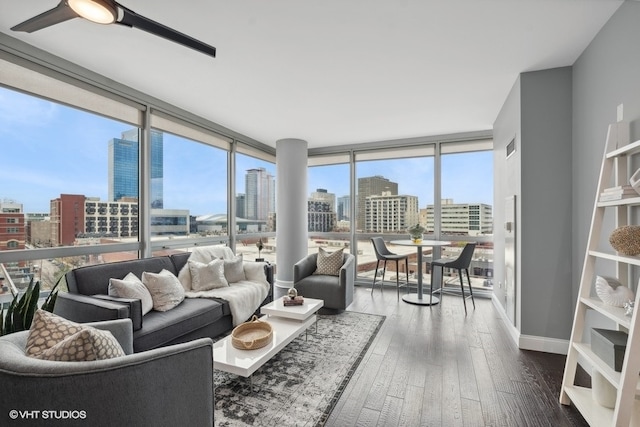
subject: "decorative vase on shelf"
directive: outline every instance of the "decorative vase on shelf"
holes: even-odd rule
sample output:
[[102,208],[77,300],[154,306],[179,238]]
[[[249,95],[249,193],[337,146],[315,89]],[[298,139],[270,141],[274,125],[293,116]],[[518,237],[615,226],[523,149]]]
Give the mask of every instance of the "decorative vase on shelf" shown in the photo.
[[631,256],[635,256],[640,254],[640,226],[636,225],[628,225],[624,226],[621,226],[615,229],[611,234],[609,238],[609,241],[612,247],[618,252],[624,255]]
[[407,229],[407,231],[409,234],[410,238],[413,243],[420,243],[422,242],[423,234],[425,230],[426,229],[419,224],[416,224],[416,225]]

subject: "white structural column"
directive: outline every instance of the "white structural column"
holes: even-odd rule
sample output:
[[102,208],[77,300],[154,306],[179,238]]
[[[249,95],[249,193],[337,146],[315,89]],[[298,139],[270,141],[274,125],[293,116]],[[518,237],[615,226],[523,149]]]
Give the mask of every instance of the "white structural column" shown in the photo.
[[[276,269],[276,276],[275,287],[288,289],[293,286],[293,265],[307,255],[308,247],[307,188],[307,142],[299,139],[283,139],[276,142]],[[276,289],[274,297],[279,297],[286,292],[282,289]]]

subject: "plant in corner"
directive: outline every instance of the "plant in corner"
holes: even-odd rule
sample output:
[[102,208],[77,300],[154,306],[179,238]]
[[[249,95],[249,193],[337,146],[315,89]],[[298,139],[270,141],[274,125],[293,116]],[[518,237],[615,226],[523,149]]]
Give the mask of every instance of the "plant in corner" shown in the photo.
[[[13,299],[10,304],[5,315],[3,306],[0,310],[0,335],[4,335],[24,330],[28,330],[30,328],[40,295],[40,283],[39,281],[34,284],[33,278],[32,278],[27,289],[23,295],[15,294]],[[57,288],[60,282],[60,279],[51,291],[42,305],[41,309],[52,312],[57,298]]]

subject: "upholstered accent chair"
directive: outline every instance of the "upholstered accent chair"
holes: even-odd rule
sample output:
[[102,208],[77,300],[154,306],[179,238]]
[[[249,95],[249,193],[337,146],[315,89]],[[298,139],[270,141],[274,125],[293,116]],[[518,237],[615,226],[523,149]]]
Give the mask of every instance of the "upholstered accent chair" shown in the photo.
[[[99,329],[111,331],[127,355],[105,360],[75,362],[42,360],[26,356],[25,348],[29,331],[18,332],[0,337],[0,382],[2,389],[0,396],[0,425],[23,426],[71,425],[112,426],[174,426],[178,425],[213,426],[213,344],[211,339],[205,338],[133,354],[132,322],[129,318],[89,324]],[[49,414],[51,419],[45,419],[41,413],[37,418],[20,416],[21,411],[58,411]],[[54,417],[65,417],[61,422]]]
[[340,267],[337,275],[315,274],[317,266],[318,253],[310,254],[298,262],[294,266],[294,287],[300,296],[324,300],[324,308],[337,311],[346,309],[353,301],[355,270],[355,257],[351,254],[346,252],[342,254],[342,266]]

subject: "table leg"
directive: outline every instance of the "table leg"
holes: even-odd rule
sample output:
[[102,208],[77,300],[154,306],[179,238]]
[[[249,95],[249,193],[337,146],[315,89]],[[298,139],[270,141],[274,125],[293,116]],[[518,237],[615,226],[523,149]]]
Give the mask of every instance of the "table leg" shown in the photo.
[[423,298],[423,273],[422,268],[423,260],[422,247],[418,247],[417,258],[418,267],[417,282],[417,294],[405,294],[402,299],[408,303],[419,305],[434,305],[439,303],[439,299],[435,297],[428,299]]
[[[316,318],[315,325],[315,332],[317,335],[318,329],[318,318]],[[305,329],[305,341],[309,340],[308,339],[308,329]]]

